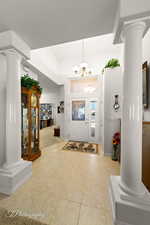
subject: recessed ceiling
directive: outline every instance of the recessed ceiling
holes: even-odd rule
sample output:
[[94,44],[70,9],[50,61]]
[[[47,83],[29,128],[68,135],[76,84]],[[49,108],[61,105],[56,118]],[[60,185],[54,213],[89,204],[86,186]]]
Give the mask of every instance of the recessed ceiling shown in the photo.
[[0,11],[0,32],[5,31],[10,29],[13,30],[23,38],[32,49],[55,45],[61,43],[77,40],[84,38],[100,35],[113,32],[113,29],[118,0],[52,0],[5,0],[1,2]]
[[[31,51],[31,63],[35,63],[33,65],[43,71],[49,78],[58,84],[64,84],[66,78],[70,76],[74,76],[73,70],[74,66],[79,66],[84,60],[88,64],[89,68],[92,70],[92,74],[95,75],[101,74],[102,69],[108,61],[112,58],[117,58],[122,65],[123,44],[113,45],[113,41],[114,35],[112,34],[106,34],[108,35],[103,35],[91,38],[84,39],[84,59],[82,57],[82,40],[75,41],[57,45],[49,47],[42,48]],[[47,68],[46,70],[43,68]]]
[[[106,57],[108,53],[112,52],[116,52],[120,51],[120,46],[122,45],[114,45],[113,43],[114,35],[112,34],[106,34],[108,35],[103,35],[90,38],[76,41],[70,42],[49,47],[44,48],[48,55],[49,52],[52,52],[55,56],[58,62],[60,62],[60,63],[65,60],[70,60],[74,61],[77,57],[80,63],[82,60],[82,41],[84,40],[84,53],[85,61],[92,57],[94,56],[92,55],[104,55],[105,53]],[[42,49],[39,49],[39,53],[41,50]]]

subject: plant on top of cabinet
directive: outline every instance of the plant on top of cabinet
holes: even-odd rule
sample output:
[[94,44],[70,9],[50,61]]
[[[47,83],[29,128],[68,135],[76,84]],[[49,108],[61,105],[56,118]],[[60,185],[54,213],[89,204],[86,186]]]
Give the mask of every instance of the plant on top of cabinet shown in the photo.
[[39,92],[42,93],[42,88],[40,87],[40,83],[36,80],[35,80],[32,78],[27,74],[21,77],[21,86],[26,88],[29,89],[33,89],[31,88],[36,87]]
[[120,67],[120,64],[118,59],[113,58],[109,60],[105,66],[102,71],[103,74],[105,72],[103,71],[107,68],[111,68]]

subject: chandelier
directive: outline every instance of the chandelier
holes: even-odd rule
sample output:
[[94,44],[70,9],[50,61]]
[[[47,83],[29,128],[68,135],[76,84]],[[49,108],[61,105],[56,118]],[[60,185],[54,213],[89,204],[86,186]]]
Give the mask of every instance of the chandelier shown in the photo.
[[82,77],[89,75],[93,74],[92,73],[91,69],[89,68],[87,63],[85,61],[85,44],[84,40],[82,40],[81,53],[81,64],[78,66],[74,66],[73,71],[75,75],[78,75]]

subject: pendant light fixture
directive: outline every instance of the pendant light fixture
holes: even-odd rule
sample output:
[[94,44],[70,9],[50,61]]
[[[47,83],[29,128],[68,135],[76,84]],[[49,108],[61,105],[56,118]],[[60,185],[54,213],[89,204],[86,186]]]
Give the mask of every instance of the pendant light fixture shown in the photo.
[[81,42],[81,64],[78,66],[76,66],[73,68],[74,74],[78,75],[82,77],[89,75],[90,75],[92,74],[91,69],[89,69],[88,65],[85,60],[85,41],[84,38]]

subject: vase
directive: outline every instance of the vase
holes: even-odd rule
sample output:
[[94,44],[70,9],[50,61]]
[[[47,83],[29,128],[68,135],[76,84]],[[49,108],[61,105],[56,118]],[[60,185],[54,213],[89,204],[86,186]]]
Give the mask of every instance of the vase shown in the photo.
[[113,146],[112,159],[112,160],[117,161],[118,159],[118,147],[119,146],[115,145]]

